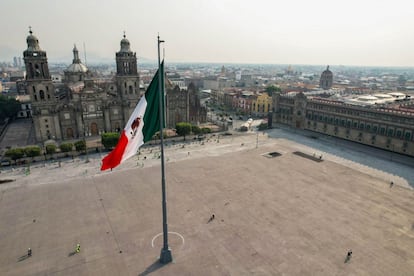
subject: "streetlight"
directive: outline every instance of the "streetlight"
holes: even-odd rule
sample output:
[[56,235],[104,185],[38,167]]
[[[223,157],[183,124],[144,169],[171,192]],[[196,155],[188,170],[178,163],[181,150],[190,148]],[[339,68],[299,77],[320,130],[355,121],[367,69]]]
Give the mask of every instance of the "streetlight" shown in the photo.
[[82,116],[83,132],[83,142],[85,146],[86,159],[85,163],[88,163],[89,162],[89,158],[87,149],[86,138],[86,126],[85,128],[84,114],[82,110]]

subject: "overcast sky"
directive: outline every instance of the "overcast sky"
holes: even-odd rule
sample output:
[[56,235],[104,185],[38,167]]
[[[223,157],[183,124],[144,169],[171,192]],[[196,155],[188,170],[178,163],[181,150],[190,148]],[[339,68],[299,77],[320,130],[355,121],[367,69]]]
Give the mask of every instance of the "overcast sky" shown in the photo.
[[85,43],[88,56],[96,56],[107,59],[114,59],[115,52],[119,50],[124,29],[133,49],[138,56],[153,59],[157,58],[156,36],[158,32],[165,41],[166,59],[171,62],[203,62],[236,63],[359,65],[376,66],[414,66],[414,2],[410,0],[345,0],[341,1],[333,0],[177,0],[39,0],[2,0],[0,4],[2,35],[0,42],[0,60],[5,60],[12,56],[20,56],[25,48],[29,25],[40,42],[40,47],[47,52],[49,60],[69,58],[67,62],[71,62],[73,44],[76,43],[83,59],[83,43]]

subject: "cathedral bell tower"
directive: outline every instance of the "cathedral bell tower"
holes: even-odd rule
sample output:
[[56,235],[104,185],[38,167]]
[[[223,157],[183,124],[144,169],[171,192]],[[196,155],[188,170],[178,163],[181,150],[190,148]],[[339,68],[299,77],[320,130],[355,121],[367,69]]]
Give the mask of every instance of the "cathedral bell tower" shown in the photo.
[[31,28],[29,29],[29,35],[26,40],[28,46],[27,50],[23,52],[27,75],[26,78],[27,81],[33,81],[50,80],[50,75],[49,73],[46,52],[41,49],[37,37],[33,35]]
[[31,28],[29,26],[29,34],[26,39],[27,43],[27,48],[23,53],[26,70],[26,79],[27,91],[30,95],[33,109],[33,118],[35,129],[36,139],[38,142],[50,139],[61,139],[60,130],[54,126],[59,124],[58,117],[55,111],[57,100],[55,96],[55,90],[50,75],[48,65],[46,52],[41,49],[37,37],[33,35]]
[[116,81],[118,94],[122,101],[124,112],[124,120],[127,120],[135,107],[140,97],[139,80],[139,75],[137,69],[137,62],[136,53],[131,51],[130,47],[130,43],[126,36],[124,31],[123,38],[120,43],[121,48],[120,51],[116,53],[116,62],[117,68]]

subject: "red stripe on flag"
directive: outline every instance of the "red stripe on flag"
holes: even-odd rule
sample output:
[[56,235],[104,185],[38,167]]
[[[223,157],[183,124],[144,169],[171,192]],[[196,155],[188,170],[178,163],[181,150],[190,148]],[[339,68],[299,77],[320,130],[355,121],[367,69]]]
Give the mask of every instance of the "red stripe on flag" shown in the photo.
[[126,147],[128,143],[128,139],[126,135],[125,134],[125,130],[123,130],[117,145],[116,146],[108,155],[103,158],[102,162],[101,171],[108,169],[111,169],[119,165],[122,159]]

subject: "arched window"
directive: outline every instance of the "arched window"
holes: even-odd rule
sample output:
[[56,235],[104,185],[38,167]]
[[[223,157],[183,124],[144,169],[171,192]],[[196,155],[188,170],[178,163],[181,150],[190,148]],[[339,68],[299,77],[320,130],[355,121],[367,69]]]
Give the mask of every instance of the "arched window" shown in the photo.
[[40,72],[39,65],[37,64],[35,64],[35,75],[36,77],[40,77]]
[[40,100],[45,100],[45,94],[43,90],[40,90],[39,92],[40,96]]
[[129,87],[129,94],[132,94],[133,92],[133,88],[131,84]]
[[34,76],[33,64],[31,63],[29,63],[29,76],[32,77]]

